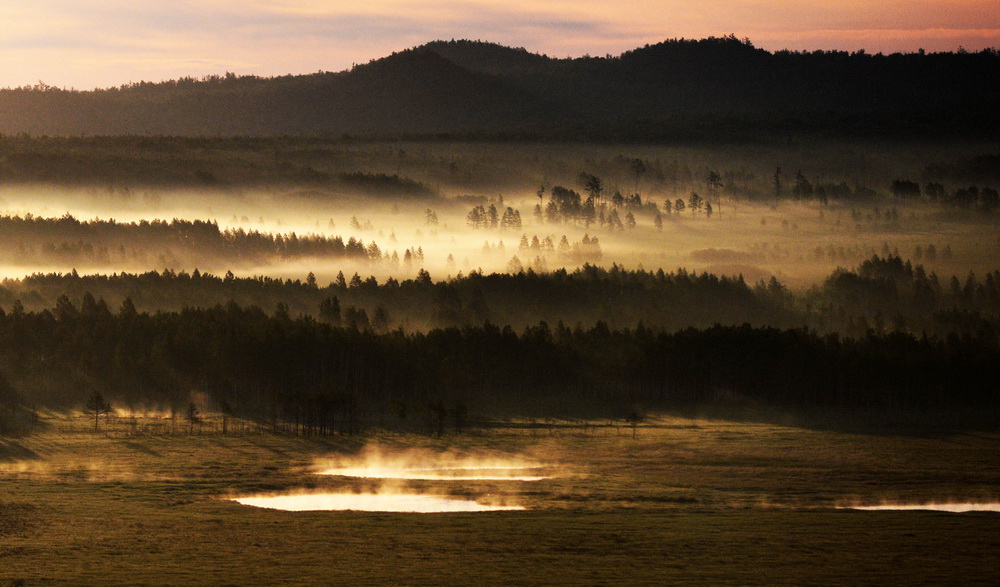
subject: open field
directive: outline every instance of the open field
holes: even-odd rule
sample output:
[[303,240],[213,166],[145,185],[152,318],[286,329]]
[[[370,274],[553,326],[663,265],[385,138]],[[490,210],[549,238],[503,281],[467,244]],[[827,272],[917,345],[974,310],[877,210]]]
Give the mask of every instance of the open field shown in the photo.
[[[93,433],[84,419],[45,418],[46,429],[0,445],[0,584],[363,584],[686,583],[721,584],[827,583],[990,584],[996,579],[1000,513],[868,512],[835,508],[855,504],[999,501],[1000,465],[995,457],[1000,435],[976,433],[928,435],[842,433],[761,424],[664,416],[645,420],[636,430],[609,422],[522,425],[439,438],[390,434],[309,438],[255,434],[224,436],[216,432],[140,435]],[[542,481],[397,481],[393,489],[524,505],[527,511],[448,514],[336,512],[287,512],[241,506],[226,497],[296,491],[385,489],[384,481],[313,475],[323,460],[349,457],[374,447],[383,455],[416,449],[490,459],[516,457],[541,463],[555,476]]]

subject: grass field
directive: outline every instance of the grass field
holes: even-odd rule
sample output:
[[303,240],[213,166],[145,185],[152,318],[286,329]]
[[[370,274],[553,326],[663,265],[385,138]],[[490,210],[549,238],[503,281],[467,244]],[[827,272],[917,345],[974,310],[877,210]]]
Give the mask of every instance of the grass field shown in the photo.
[[[995,584],[1000,568],[1000,513],[870,512],[841,509],[837,506],[891,502],[1000,501],[1000,435],[981,433],[921,435],[826,432],[764,424],[665,417],[647,419],[637,430],[601,423],[497,429],[441,438],[388,434],[310,439],[262,434],[226,436],[217,433],[134,435],[91,431],[84,420],[48,418],[47,427],[28,437],[0,441],[0,585],[93,584],[463,584],[815,584]],[[490,458],[519,457],[544,463],[555,476],[545,481],[397,481],[396,488],[520,504],[529,510],[449,514],[278,511],[243,506],[224,498],[289,490],[366,490],[383,482],[313,474],[320,460],[355,455],[374,446],[383,454],[416,450]]]

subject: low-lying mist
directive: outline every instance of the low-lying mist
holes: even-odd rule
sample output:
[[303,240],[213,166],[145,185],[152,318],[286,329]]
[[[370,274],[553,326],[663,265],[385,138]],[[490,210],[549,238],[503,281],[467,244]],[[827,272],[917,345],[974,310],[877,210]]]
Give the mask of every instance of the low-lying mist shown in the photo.
[[[587,387],[595,397],[615,397],[619,407],[638,397],[704,398],[734,391],[793,405],[801,386],[774,355],[739,364],[739,352],[716,353],[721,340],[751,351],[768,344],[784,353],[812,350],[798,365],[856,364],[852,345],[893,364],[878,370],[913,376],[903,403],[923,408],[940,395],[928,382],[967,371],[964,407],[983,404],[990,365],[977,362],[995,352],[1000,314],[998,171],[992,145],[835,143],[791,137],[788,142],[713,146],[360,142],[313,139],[205,140],[166,139],[46,140],[18,137],[0,142],[0,276],[0,321],[7,339],[2,394],[14,408],[0,414],[0,428],[22,430],[35,398],[63,407],[79,407],[95,388],[127,406],[165,405],[182,410],[194,391],[239,407],[244,416],[281,426],[353,433],[365,416],[396,413],[391,425],[400,431],[462,429],[469,401],[485,412],[515,396],[525,398]],[[856,392],[852,367],[822,395],[831,406],[894,405]],[[678,362],[661,373],[660,357],[636,354],[638,349],[668,354]],[[906,362],[918,356],[936,362],[927,375]],[[772,380],[747,382],[746,370],[761,367]],[[904,385],[887,377],[879,385],[896,393]],[[628,368],[645,374],[641,384],[625,374]],[[73,164],[82,152],[94,165]],[[732,361],[726,374],[717,353]],[[716,366],[703,373],[687,364]],[[704,346],[704,357],[684,355]]]
[[368,444],[359,454],[348,457],[331,457],[319,460],[314,466],[318,474],[323,475],[369,479],[402,480],[477,481],[539,481],[552,478],[557,470],[554,465],[518,456],[480,454],[474,455],[451,452],[436,452],[428,450],[395,450]]
[[[556,475],[557,466],[531,458],[484,451],[476,453],[409,448],[403,449],[369,443],[357,453],[349,456],[332,456],[318,459],[311,468],[314,473],[336,482],[363,480],[369,484],[365,487],[353,487],[351,491],[295,491],[278,494],[238,497],[233,499],[243,505],[294,511],[342,510],[426,513],[503,511],[527,509],[516,502],[517,484],[544,481]],[[477,499],[458,499],[448,494],[456,491],[465,494],[480,494]]]
[[[704,272],[740,276],[752,282],[776,276],[787,286],[804,290],[838,267],[852,267],[874,255],[902,255],[944,274],[988,271],[1000,244],[992,234],[997,222],[991,215],[947,215],[938,206],[897,201],[867,204],[853,203],[782,202],[776,206],[716,196],[711,214],[705,208],[665,211],[667,199],[648,194],[639,204],[615,204],[611,199],[597,203],[592,218],[581,212],[535,214],[534,206],[553,202],[552,196],[520,193],[414,203],[366,198],[303,198],[293,193],[168,192],[159,197],[160,204],[147,206],[137,200],[123,207],[89,195],[77,196],[52,189],[4,190],[5,241],[0,258],[0,273],[11,279],[38,272],[114,273],[169,269],[176,272],[205,272],[304,280],[311,273],[320,285],[353,278],[407,279],[426,269],[435,280],[472,272],[545,272],[591,265]],[[504,226],[501,217],[508,208],[519,213],[518,224]],[[477,207],[493,218],[469,219]]]

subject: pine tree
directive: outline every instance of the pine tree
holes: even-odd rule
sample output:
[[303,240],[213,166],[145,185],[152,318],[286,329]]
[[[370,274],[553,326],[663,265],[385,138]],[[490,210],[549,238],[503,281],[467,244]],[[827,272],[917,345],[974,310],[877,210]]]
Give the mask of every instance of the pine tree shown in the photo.
[[95,432],[99,429],[99,420],[100,416],[110,413],[111,409],[110,403],[105,400],[103,396],[99,391],[95,390],[88,399],[85,406],[88,415],[93,415],[95,422],[94,428]]

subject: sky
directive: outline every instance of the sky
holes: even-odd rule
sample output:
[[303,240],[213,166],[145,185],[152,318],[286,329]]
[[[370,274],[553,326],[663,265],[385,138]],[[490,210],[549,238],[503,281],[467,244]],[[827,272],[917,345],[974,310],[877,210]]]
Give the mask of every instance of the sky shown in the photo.
[[267,76],[340,70],[436,39],[480,39],[558,57],[613,54],[672,38],[697,38],[734,34],[768,50],[865,50],[869,52],[978,50],[1000,46],[1000,3],[996,0],[540,0],[525,2],[506,0],[368,0],[364,2],[325,0],[0,0],[0,88],[44,83],[52,86],[83,89],[229,72]]

